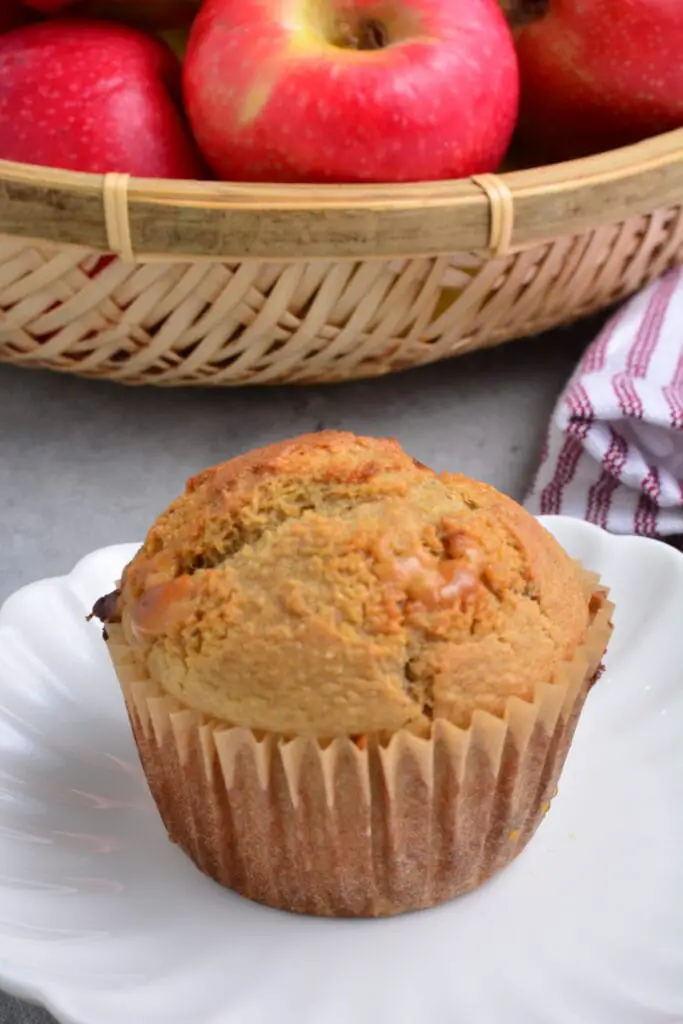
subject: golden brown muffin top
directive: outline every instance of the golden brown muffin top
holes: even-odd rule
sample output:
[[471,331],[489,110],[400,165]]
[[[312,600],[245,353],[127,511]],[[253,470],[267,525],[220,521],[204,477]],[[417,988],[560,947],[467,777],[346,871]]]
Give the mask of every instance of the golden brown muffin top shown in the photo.
[[408,456],[396,442],[327,431],[269,446],[211,468],[190,479],[184,492],[158,519],[123,576],[117,607],[128,641],[136,644],[152,678],[182,703],[228,723],[287,734],[348,735],[394,731],[405,726],[423,731],[436,716],[465,727],[477,707],[502,715],[509,696],[531,699],[538,683],[551,682],[585,637],[590,612],[580,573],[552,536],[517,504],[486,485],[453,474],[436,474]]

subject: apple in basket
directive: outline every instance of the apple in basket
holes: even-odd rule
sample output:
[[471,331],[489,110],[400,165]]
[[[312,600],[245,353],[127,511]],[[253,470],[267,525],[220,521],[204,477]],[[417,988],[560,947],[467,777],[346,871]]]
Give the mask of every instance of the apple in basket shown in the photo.
[[183,77],[185,104],[196,139],[213,170],[223,179],[337,183],[411,181],[458,177],[495,170],[504,156],[514,128],[518,106],[518,71],[512,36],[497,0],[330,0],[312,0],[294,5],[270,0],[204,0],[191,31]]
[[683,126],[683,0],[591,0],[517,0],[516,14],[526,15],[516,37],[522,84],[520,134],[540,156],[552,159],[578,157],[636,142],[650,136]]
[[144,177],[177,178],[205,178],[205,169],[179,107],[180,67],[177,58],[163,42],[134,28],[107,22],[55,20],[18,28],[0,38],[0,159],[99,173],[118,171]]

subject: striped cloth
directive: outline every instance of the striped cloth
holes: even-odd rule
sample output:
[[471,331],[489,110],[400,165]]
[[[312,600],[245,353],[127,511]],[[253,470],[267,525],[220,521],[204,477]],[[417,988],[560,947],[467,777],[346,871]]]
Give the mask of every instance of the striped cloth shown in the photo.
[[683,270],[672,271],[626,304],[606,325],[589,347],[554,410],[535,481],[525,504],[534,514],[562,514],[585,519],[615,533],[634,533],[664,538],[683,533]]

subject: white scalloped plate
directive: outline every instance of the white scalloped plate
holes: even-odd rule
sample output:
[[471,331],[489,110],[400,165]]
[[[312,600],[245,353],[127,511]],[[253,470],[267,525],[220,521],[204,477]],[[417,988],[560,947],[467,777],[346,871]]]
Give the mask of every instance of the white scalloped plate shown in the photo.
[[110,587],[135,546],[112,547],[87,556],[68,577],[42,581],[15,594],[0,612],[0,983],[15,994],[40,1001],[69,1024],[442,1024],[672,1024],[683,1021],[683,556],[651,540],[612,537],[575,520],[545,520],[571,553],[604,576],[618,605],[607,671],[589,698],[555,802],[533,842],[513,865],[479,891],[437,910],[386,921],[326,921],[290,916],[250,904],[206,880],[166,838],[141,774],[121,698],[96,624],[84,622],[84,612]]

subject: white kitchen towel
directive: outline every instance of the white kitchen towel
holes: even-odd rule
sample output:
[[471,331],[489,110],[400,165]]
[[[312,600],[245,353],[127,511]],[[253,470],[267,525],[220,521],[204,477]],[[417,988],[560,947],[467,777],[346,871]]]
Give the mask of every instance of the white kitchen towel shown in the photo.
[[683,271],[675,269],[624,305],[589,347],[554,410],[536,478],[525,504],[534,514],[562,514],[587,520],[617,534],[633,533],[661,537],[683,534]]

